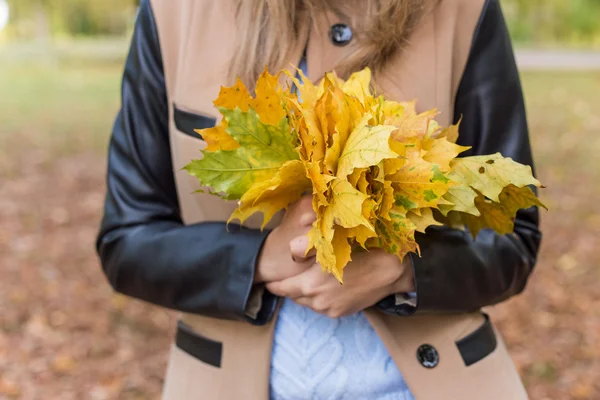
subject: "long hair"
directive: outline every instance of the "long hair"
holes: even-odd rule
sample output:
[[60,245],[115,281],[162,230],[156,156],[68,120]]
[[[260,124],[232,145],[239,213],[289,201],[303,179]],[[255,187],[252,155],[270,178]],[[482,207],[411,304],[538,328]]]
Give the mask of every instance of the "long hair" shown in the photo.
[[[439,0],[236,0],[236,20],[238,31],[237,48],[231,66],[230,74],[231,78],[239,76],[250,88],[266,65],[272,72],[284,68],[290,60],[291,52],[301,44],[300,30],[302,26],[308,26],[320,12],[330,11],[351,25],[356,43],[354,53],[335,67],[337,74],[344,77],[367,66],[371,68],[375,77],[391,58],[399,52],[407,43],[410,35],[418,24],[430,4]],[[357,7],[361,8],[360,18],[352,18],[349,11]]]

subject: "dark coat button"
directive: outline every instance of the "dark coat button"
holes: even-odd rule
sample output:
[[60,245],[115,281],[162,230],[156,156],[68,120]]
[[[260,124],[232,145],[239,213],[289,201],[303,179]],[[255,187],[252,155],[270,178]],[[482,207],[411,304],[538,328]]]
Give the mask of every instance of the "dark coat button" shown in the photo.
[[339,23],[334,25],[330,29],[330,33],[329,31],[330,38],[334,45],[339,46],[344,46],[348,44],[352,40],[353,34],[352,30],[348,25]]
[[433,368],[437,366],[439,362],[439,355],[436,349],[432,346],[428,344],[424,344],[419,347],[417,351],[417,358],[422,365],[427,368]]

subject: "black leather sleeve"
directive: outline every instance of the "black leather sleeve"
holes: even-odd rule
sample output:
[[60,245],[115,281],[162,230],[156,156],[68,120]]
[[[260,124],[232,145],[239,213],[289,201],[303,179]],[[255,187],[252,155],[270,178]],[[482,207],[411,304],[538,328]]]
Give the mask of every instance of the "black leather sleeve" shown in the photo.
[[116,291],[159,305],[187,312],[225,319],[247,320],[255,324],[263,324],[272,316],[277,300],[265,290],[261,309],[256,319],[246,317],[246,308],[253,282],[255,262],[266,234],[230,224],[228,231],[224,223],[204,223],[185,226],[181,221],[168,137],[168,107],[161,53],[156,26],[149,1],[143,0],[141,4],[125,69],[122,87],[122,106],[115,123],[109,148],[106,198],[104,215],[97,241],[97,249],[106,276]]
[[[535,264],[541,239],[538,211],[535,207],[518,213],[515,223],[515,234],[501,236],[489,230],[482,231],[474,242],[467,232],[441,227],[430,227],[424,235],[418,233],[417,238],[423,257],[412,256],[417,292],[417,312],[468,312],[503,301],[523,290]],[[463,116],[458,143],[473,147],[466,155],[490,154],[498,152],[521,163],[533,166],[522,90],[510,39],[498,0],[487,0],[475,34],[468,62],[457,94],[454,118],[456,122]],[[388,298],[377,304],[384,312],[399,315],[409,315],[415,312],[415,308],[405,305],[395,305],[392,299]]]

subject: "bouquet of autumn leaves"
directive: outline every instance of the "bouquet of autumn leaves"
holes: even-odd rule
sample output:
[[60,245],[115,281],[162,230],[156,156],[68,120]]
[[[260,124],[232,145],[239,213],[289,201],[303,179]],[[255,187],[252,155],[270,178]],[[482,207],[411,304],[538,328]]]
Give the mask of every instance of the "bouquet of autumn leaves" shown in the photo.
[[533,176],[531,169],[499,154],[456,158],[469,148],[455,144],[459,126],[441,127],[436,121],[437,110],[417,114],[414,103],[399,103],[374,94],[370,88],[371,72],[366,68],[344,81],[330,72],[316,86],[300,72],[302,82],[284,71],[294,83],[296,91],[279,83],[279,75],[270,75],[266,69],[256,83],[255,96],[251,95],[240,79],[233,87],[223,87],[214,103],[224,118],[216,127],[197,131],[207,143],[202,159],[194,160],[185,167],[209,192],[228,200],[238,200],[238,206],[229,219],[243,222],[254,213],[264,213],[263,228],[278,211],[284,209],[307,193],[312,193],[312,204],[317,217],[309,234],[309,250],[316,249],[316,261],[341,282],[344,268],[351,259],[352,250],[380,248],[402,259],[410,252],[420,252],[414,235],[432,225],[466,226],[474,237],[485,227],[502,234],[512,233],[515,214],[519,209],[543,205],[527,185],[542,186]]

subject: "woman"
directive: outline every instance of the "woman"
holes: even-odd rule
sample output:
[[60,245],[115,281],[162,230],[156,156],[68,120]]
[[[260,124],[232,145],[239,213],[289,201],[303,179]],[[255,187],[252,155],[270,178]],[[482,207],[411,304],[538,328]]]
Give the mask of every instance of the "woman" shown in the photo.
[[266,64],[272,71],[302,64],[313,81],[334,68],[342,77],[367,65],[374,71],[377,88],[392,100],[418,99],[421,110],[437,107],[442,113],[439,122],[446,125],[462,118],[459,144],[473,146],[469,154],[499,153],[531,166],[532,161],[520,83],[499,0],[327,0],[143,0],[141,4],[123,81],[122,103],[110,144],[105,213],[97,244],[104,270],[112,286],[119,292],[183,312],[169,362],[164,395],[165,399],[462,399],[523,399],[528,398],[502,341],[481,308],[502,301],[522,291],[533,268],[541,238],[536,208],[520,212],[515,222],[515,234],[502,236],[484,230],[474,242],[466,232],[436,227],[417,237],[423,254],[401,262],[380,251],[356,254],[346,269],[343,287],[305,255],[306,235],[315,216],[306,198],[294,205],[267,231],[256,230],[257,220],[242,227],[224,224],[235,206],[212,196],[195,193],[197,182],[180,168],[199,155],[204,143],[192,130],[215,125],[217,114],[211,103],[221,87],[239,76],[250,86]]

